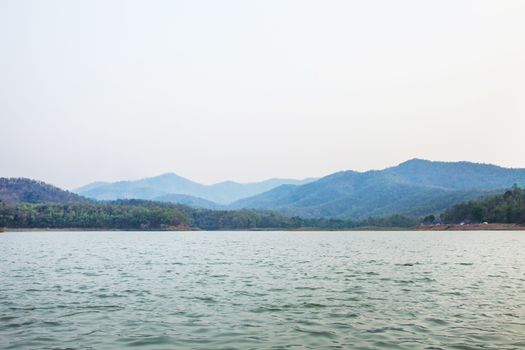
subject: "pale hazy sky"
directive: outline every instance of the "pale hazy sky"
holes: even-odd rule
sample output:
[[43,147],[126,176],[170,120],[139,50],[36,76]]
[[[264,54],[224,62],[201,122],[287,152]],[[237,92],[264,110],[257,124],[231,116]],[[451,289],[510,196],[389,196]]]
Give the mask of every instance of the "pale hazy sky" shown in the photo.
[[525,0],[352,1],[283,1],[149,1],[48,1],[0,0],[0,176],[20,176],[40,179],[68,189],[95,180],[132,179],[171,171],[207,184],[224,180],[253,181],[273,177],[302,177],[320,176],[344,169],[362,170],[387,167],[414,157],[436,160],[466,160],[525,168]]

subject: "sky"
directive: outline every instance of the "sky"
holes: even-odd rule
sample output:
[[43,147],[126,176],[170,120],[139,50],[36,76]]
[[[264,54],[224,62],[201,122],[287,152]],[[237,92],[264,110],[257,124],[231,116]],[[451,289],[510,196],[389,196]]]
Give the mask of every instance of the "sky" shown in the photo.
[[525,168],[525,1],[443,0],[427,1],[365,0],[166,1],[52,1],[0,0],[0,176],[35,178],[69,189],[97,180],[112,181],[145,177],[170,172],[207,184],[228,180],[247,182],[275,177],[294,178],[317,177],[341,170],[381,169],[414,158],[449,161],[464,160]]

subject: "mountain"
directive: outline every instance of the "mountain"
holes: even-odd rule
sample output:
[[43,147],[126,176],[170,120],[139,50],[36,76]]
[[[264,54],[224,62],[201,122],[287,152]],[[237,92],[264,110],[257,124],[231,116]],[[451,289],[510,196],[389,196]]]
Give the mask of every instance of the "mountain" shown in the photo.
[[201,198],[188,195],[176,194],[167,194],[163,195],[153,198],[154,201],[175,203],[176,204],[180,204],[189,206],[193,208],[197,208],[212,209],[216,210],[225,208],[223,206],[211,201],[206,200]]
[[167,173],[159,176],[132,181],[120,181],[111,183],[105,182],[92,183],[72,191],[86,197],[100,200],[131,199],[150,199],[172,193],[193,195],[192,194],[200,191],[203,185],[184,178],[172,173]]
[[418,159],[412,159],[394,167],[364,172],[342,171],[301,186],[281,186],[262,194],[240,200],[230,205],[232,209],[246,208],[270,210],[277,210],[286,214],[307,217],[326,217],[360,219],[370,216],[378,216],[394,214],[415,215],[425,215],[431,213],[438,213],[460,202],[500,192],[514,184],[525,185],[525,169],[509,169],[493,165],[464,162],[435,162]]
[[40,181],[37,181],[25,178],[0,178],[0,200],[11,204],[23,202],[30,203],[60,203],[83,202],[88,202],[89,200],[76,194],[58,188]]
[[162,198],[162,196],[175,194],[195,197],[223,205],[236,201],[242,198],[253,196],[270,190],[284,184],[304,184],[313,181],[314,179],[297,180],[289,179],[272,179],[260,182],[250,183],[239,183],[231,181],[227,181],[212,185],[204,185],[190,180],[172,173],[168,173],[159,176],[130,181],[122,181],[111,183],[99,182],[90,184],[73,190],[76,193],[86,197],[101,200],[128,199],[151,199]]
[[75,192],[85,192],[90,190],[94,188],[100,187],[109,183],[110,182],[99,181],[97,181],[75,189]]

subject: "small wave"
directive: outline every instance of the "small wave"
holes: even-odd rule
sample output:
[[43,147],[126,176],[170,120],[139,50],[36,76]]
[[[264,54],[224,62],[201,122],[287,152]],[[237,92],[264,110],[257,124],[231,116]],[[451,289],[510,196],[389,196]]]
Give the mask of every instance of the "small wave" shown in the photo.
[[302,286],[297,286],[299,287],[295,287],[294,289],[299,290],[313,290],[311,291],[321,289],[320,287],[316,287]]
[[416,262],[409,262],[407,263],[398,263],[394,265],[396,266],[409,267],[413,266],[422,265],[422,263]]
[[153,336],[151,337],[146,337],[136,340],[127,343],[126,345],[132,347],[138,347],[154,345],[161,345],[174,344],[175,340],[173,338],[166,336]]
[[386,326],[386,327],[375,328],[367,330],[365,331],[368,333],[383,333],[389,331],[394,331],[405,332],[404,328]]
[[435,318],[426,318],[425,320],[429,322],[431,322],[435,324],[442,325],[446,325],[447,323],[446,321],[441,319]]
[[332,339],[333,338],[337,337],[336,333],[335,332],[323,330],[309,329],[301,327],[295,327],[295,330],[299,332],[306,333],[316,337],[323,337]]
[[208,303],[215,303],[217,302],[213,297],[209,296],[196,296],[191,299],[195,299]]
[[324,308],[329,306],[327,305],[326,305],[318,303],[308,302],[306,302],[302,304],[303,307],[308,308]]

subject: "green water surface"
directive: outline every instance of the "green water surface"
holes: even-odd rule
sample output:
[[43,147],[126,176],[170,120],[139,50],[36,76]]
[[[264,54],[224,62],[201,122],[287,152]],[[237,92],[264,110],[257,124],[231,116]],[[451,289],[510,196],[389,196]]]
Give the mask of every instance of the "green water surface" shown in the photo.
[[384,349],[525,349],[525,232],[26,232],[0,233],[0,349]]

